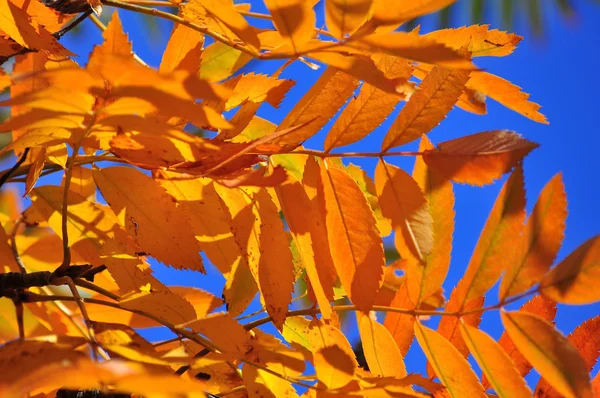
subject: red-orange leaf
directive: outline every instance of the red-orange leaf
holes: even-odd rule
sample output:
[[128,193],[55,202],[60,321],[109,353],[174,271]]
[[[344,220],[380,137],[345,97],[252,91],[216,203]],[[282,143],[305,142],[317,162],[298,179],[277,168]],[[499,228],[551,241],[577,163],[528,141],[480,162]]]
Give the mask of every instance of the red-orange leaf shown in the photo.
[[437,149],[429,149],[423,153],[423,158],[428,165],[447,178],[457,182],[478,185],[488,184],[501,177],[501,175],[509,171],[531,151],[539,145],[523,138],[519,135],[507,130],[498,130],[479,133],[440,143]]
[[457,50],[466,46],[466,50],[470,52],[473,57],[484,56],[505,56],[510,54],[515,50],[516,46],[523,38],[515,34],[501,31],[494,29],[490,30],[488,25],[473,25],[471,26],[452,29],[440,29],[424,35],[426,36]]

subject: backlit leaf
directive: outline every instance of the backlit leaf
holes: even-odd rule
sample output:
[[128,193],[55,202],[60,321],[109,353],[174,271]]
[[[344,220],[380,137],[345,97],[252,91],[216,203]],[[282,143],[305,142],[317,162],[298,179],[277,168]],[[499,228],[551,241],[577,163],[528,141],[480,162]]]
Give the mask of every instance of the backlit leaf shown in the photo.
[[467,27],[463,27],[452,29],[439,29],[424,36],[430,38],[456,50],[464,47],[470,52],[473,57],[484,56],[504,56],[509,55],[515,50],[516,46],[523,38],[520,36],[495,29],[490,30],[488,25],[474,25]]
[[466,344],[479,365],[490,382],[496,393],[501,397],[530,396],[531,392],[518,372],[514,367],[514,364],[510,358],[494,340],[490,336],[476,328],[461,323],[461,333]]
[[380,161],[375,172],[375,183],[382,210],[383,215],[392,220],[392,227],[396,230],[397,239],[401,238],[412,252],[417,259],[422,260],[431,252],[434,240],[433,231],[433,220],[425,196],[416,182],[412,177],[401,169],[390,164]]
[[575,347],[549,323],[540,317],[524,312],[502,312],[501,315],[503,324],[518,349],[551,384],[556,389],[566,397],[592,397],[590,378],[585,363],[578,353]]
[[507,130],[498,130],[479,133],[440,143],[436,149],[429,149],[422,154],[423,158],[428,165],[442,175],[456,182],[478,185],[488,184],[499,178],[505,173],[509,171],[532,150],[537,148],[537,144],[523,138],[519,135]]
[[329,32],[333,34],[339,40],[343,39],[346,35],[354,32],[364,21],[371,6],[372,0],[327,0],[325,4],[325,13],[326,21]]
[[338,111],[358,86],[359,82],[354,78],[349,75],[334,68],[328,68],[321,75],[317,81],[296,104],[293,108],[279,125],[277,131],[307,123],[305,126],[275,141],[280,144],[293,144],[301,142],[311,137],[319,131]]
[[180,24],[175,24],[172,31],[168,44],[163,54],[159,70],[161,72],[167,73],[176,70],[184,70],[195,74],[199,71],[202,53],[202,49],[204,42],[204,34]]
[[332,345],[320,349],[313,354],[315,367],[318,379],[330,389],[334,389],[341,388],[345,386],[354,379],[354,373],[356,369],[356,365],[355,360],[351,357],[342,349],[336,345]]
[[120,222],[143,250],[166,264],[174,267],[194,270],[204,272],[201,258],[198,253],[199,245],[195,238],[187,233],[189,225],[182,211],[178,209],[170,196],[150,178],[136,170],[124,167],[113,167],[94,171],[94,179],[100,191],[113,210],[119,217]]
[[549,124],[545,116],[538,111],[540,107],[538,104],[528,101],[530,95],[521,91],[519,87],[495,75],[484,72],[477,71],[472,73],[470,78],[466,86],[471,89],[481,93],[491,98],[512,110],[521,114],[530,119],[540,123]]
[[202,53],[199,77],[207,80],[213,82],[224,80],[232,75],[249,62],[252,58],[251,56],[238,50],[219,42],[214,42],[205,49]]
[[397,3],[392,5],[384,0],[374,0],[374,17],[378,20],[388,23],[401,22],[407,21],[416,17],[431,13],[441,9],[453,3],[456,0],[416,0],[405,3]]
[[301,51],[306,43],[315,35],[316,16],[313,10],[314,2],[305,0],[266,0],[265,4],[269,10],[273,18],[274,25],[286,44],[292,49],[294,53]]
[[508,297],[522,293],[541,280],[552,264],[561,245],[563,239],[567,214],[567,201],[561,175],[557,174],[544,188],[540,195],[532,213],[529,217],[525,226],[524,234],[519,240],[517,246],[514,250],[518,253],[513,262],[508,268],[500,286],[499,295],[501,301]]
[[586,304],[595,302],[600,300],[600,235],[590,239],[576,249],[547,274],[540,283],[540,291],[546,296],[558,302],[570,304]]
[[466,360],[454,346],[440,334],[422,325],[418,322],[415,322],[414,327],[415,333],[419,344],[433,368],[436,375],[447,389],[450,396],[455,397],[486,397],[484,390],[479,382],[477,377]]
[[415,93],[403,108],[386,135],[381,147],[383,151],[414,141],[430,131],[440,123],[455,104],[469,78],[469,72],[464,70],[455,70],[435,67],[425,78],[419,86],[419,90]]
[[406,368],[400,351],[389,331],[382,325],[368,315],[360,314],[358,319],[359,325],[359,330],[364,354],[370,370],[373,374],[385,377],[402,377],[406,376]]
[[362,311],[368,311],[374,302],[375,296],[383,281],[383,270],[384,262],[382,241],[377,230],[375,217],[364,195],[353,178],[333,163],[326,163],[321,166],[320,180],[324,191],[319,192],[321,204],[325,208],[327,232],[333,260],[343,286],[352,302]]

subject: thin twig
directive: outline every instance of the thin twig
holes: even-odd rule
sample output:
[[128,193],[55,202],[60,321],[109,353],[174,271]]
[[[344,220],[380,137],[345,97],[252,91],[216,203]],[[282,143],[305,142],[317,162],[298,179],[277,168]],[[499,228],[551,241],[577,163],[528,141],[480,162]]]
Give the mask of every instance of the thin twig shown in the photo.
[[18,251],[16,240],[16,236],[19,228],[23,223],[23,214],[19,219],[18,219],[13,228],[10,235],[10,245],[11,251],[16,262],[22,274],[26,274],[27,272],[25,265],[22,260]]
[[30,148],[25,148],[25,149],[21,156],[15,164],[8,170],[4,172],[0,178],[0,189],[4,184],[11,176],[25,161],[30,150]]

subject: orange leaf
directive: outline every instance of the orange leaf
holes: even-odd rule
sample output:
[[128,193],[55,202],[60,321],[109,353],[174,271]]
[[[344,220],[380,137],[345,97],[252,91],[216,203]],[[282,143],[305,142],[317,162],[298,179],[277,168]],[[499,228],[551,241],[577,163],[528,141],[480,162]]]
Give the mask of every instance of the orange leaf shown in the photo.
[[367,200],[354,179],[342,169],[332,163],[325,163],[321,168],[320,179],[323,189],[319,194],[322,208],[326,215],[327,234],[334,264],[346,293],[359,310],[368,311],[373,304],[377,292],[381,287],[383,280],[384,257],[382,241],[377,230],[375,218]]
[[524,292],[542,279],[552,264],[560,248],[563,239],[567,214],[567,201],[561,175],[557,174],[543,189],[533,210],[527,221],[523,236],[518,240],[515,251],[518,253],[509,267],[500,286],[499,297],[502,302],[508,297]]
[[199,71],[204,41],[204,34],[181,24],[175,24],[171,33],[169,41],[163,54],[159,70],[162,73],[168,73],[177,70],[182,70],[197,74]]
[[[402,314],[390,311],[386,313],[384,324],[391,334],[403,357],[406,355],[412,343],[414,335],[414,331],[413,324],[416,320],[412,315]],[[416,307],[410,300],[406,283],[405,281],[396,292],[390,306],[394,308],[410,309]]]
[[498,130],[479,133],[440,143],[437,149],[429,149],[423,153],[423,158],[428,165],[447,178],[457,182],[478,185],[488,184],[501,177],[501,175],[509,171],[532,150],[537,148],[537,144],[527,140],[515,133],[505,130]]
[[176,205],[168,194],[150,178],[135,169],[124,167],[112,167],[94,171],[94,179],[100,191],[115,213],[119,215],[120,222],[143,250],[166,264],[174,267],[204,272],[201,258],[198,253],[200,249],[197,241],[189,232],[189,225],[184,214]]
[[[385,120],[402,98],[401,95],[389,93],[370,84],[364,83],[357,97],[353,97],[333,125],[325,140],[324,149],[328,152],[335,148],[353,143],[365,137],[379,126]],[[384,71],[385,76],[394,79],[409,79],[412,69],[409,63],[403,59],[383,55],[376,65]]]
[[387,151],[392,148],[414,141],[434,128],[444,119],[457,101],[463,90],[466,83],[469,79],[469,71],[447,69],[436,66],[423,80],[419,86],[419,90],[414,94],[403,108],[395,121],[390,128],[382,144],[382,151]]
[[316,17],[313,8],[314,2],[306,0],[265,0],[265,4],[269,10],[273,18],[273,22],[278,32],[284,40],[285,45],[289,46],[294,53],[301,51],[307,42],[317,34],[315,33]]
[[354,32],[364,21],[370,9],[372,0],[327,0],[325,4],[325,16],[327,25],[329,32],[335,36],[338,40],[342,40],[346,35]]
[[345,386],[354,379],[354,375],[356,368],[355,360],[350,355],[337,345],[332,345],[320,349],[313,353],[314,364],[318,379],[329,389],[337,389]]
[[589,304],[600,300],[600,235],[590,239],[580,246],[562,261],[545,276],[540,284],[540,290],[542,294],[558,302],[570,304]]
[[520,87],[514,85],[508,81],[495,75],[484,72],[475,71],[471,75],[471,77],[467,83],[467,87],[486,95],[510,109],[523,115],[537,122],[541,123],[548,124],[545,116],[537,111],[541,108],[538,104],[527,101],[530,95],[521,91]]
[[376,375],[384,377],[393,377],[400,378],[407,375],[405,366],[402,355],[391,334],[383,325],[372,319],[370,315],[357,314],[358,318],[360,336],[365,357],[369,367],[370,372]]
[[87,68],[90,70],[97,70],[105,58],[110,55],[114,55],[131,59],[133,59],[132,52],[132,45],[128,38],[127,34],[124,33],[122,24],[117,11],[112,14],[111,20],[108,24],[106,29],[103,33],[104,42],[100,45],[95,47],[90,57]]
[[461,323],[460,326],[462,336],[472,354],[492,385],[499,397],[523,397],[530,396],[531,392],[522,377],[515,368],[511,359],[494,340],[490,336],[474,327]]
[[[549,322],[553,320],[556,314],[556,303],[539,295],[535,295],[532,299],[528,301],[520,308],[520,312],[526,312],[537,315]],[[517,349],[510,337],[506,332],[503,332],[498,342],[505,352],[509,355],[520,375],[524,377],[529,373],[533,366],[529,362]],[[482,379],[483,386],[487,388],[489,384],[485,375]]]
[[436,375],[447,389],[451,396],[456,397],[486,397],[484,390],[475,374],[466,360],[454,346],[440,334],[430,329],[423,326],[418,322],[415,322],[414,327],[415,334],[421,347],[434,370]]
[[431,252],[434,240],[433,231],[433,220],[425,196],[416,182],[411,176],[399,168],[380,160],[375,171],[375,183],[383,215],[392,221],[392,226],[396,232],[397,239],[401,239],[417,259],[422,260]]
[[[600,346],[600,316],[596,316],[584,322],[575,329],[567,338],[577,350],[585,362],[588,372],[592,371],[596,363],[599,354]],[[534,396],[542,396],[548,398],[560,398],[561,396],[546,380],[542,378],[536,387]]]
[[391,33],[378,33],[361,37],[355,40],[350,40],[346,45],[365,51],[382,53],[390,55],[404,58],[419,62],[442,66],[449,68],[470,70],[475,69],[470,58],[432,39],[410,32],[393,32]]
[[505,56],[510,54],[515,50],[516,46],[523,38],[515,34],[505,32],[494,29],[490,30],[488,25],[472,25],[472,26],[449,29],[440,29],[427,34],[425,36],[443,44],[456,50],[464,47],[473,57],[484,56]]
[[566,397],[573,397],[592,398],[592,392],[589,374],[586,368],[586,364],[577,352],[576,348],[548,322],[537,316],[524,312],[503,312],[501,314],[503,324],[507,332],[521,353],[527,358],[546,380],[562,394]]
[[[414,261],[408,261],[407,268],[407,287],[412,300],[418,305],[441,288],[447,274],[450,264],[452,245],[452,238],[454,230],[454,196],[452,184],[444,178],[435,170],[428,168],[422,157],[417,157],[413,171],[413,177],[425,195],[433,221],[432,229],[433,237],[433,244],[431,253],[424,258],[425,262],[424,266]],[[424,151],[432,148],[433,146],[426,136],[422,136],[419,151]]]
[[431,13],[446,7],[453,3],[456,0],[413,0],[409,2],[400,2],[391,4],[385,0],[373,0],[374,19],[387,23],[403,22],[421,16]]
[[43,170],[46,159],[46,148],[42,148],[36,155],[27,174],[26,179],[26,184],[25,189],[24,196],[27,196],[31,191],[35,185],[40,175]]
[[[332,265],[331,255],[328,247],[323,247],[328,243],[318,239],[323,232],[318,231],[320,218],[315,202],[311,202],[302,186],[294,177],[290,176],[287,182],[280,185],[275,188],[281,208],[297,248],[301,260],[306,272],[320,309],[325,319],[330,319],[332,315],[330,301],[333,301],[333,286],[335,282],[327,265]],[[328,258],[323,259],[324,255]]]
[[256,51],[260,48],[260,42],[254,30],[233,5],[232,0],[193,0],[185,4],[184,11],[184,18],[194,21],[196,12],[204,13],[205,9],[211,18],[215,19],[218,25],[222,24],[243,41],[246,46]]
[[521,167],[517,167],[506,182],[498,196],[479,238],[463,279],[458,286],[460,294],[458,301],[465,302],[482,296],[497,282],[501,275],[512,263],[514,255],[511,255],[516,237],[521,235],[525,218],[525,196],[523,176]]
[[305,126],[275,141],[275,143],[284,144],[296,144],[306,140],[315,134],[337,113],[340,108],[353,93],[358,86],[359,81],[349,75],[334,68],[328,68],[322,74],[317,81],[296,104],[279,125],[277,131],[307,123]]

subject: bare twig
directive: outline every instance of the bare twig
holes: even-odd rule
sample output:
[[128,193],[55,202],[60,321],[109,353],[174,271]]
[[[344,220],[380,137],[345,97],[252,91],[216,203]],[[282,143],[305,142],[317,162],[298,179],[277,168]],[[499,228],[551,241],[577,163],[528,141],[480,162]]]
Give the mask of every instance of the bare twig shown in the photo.
[[0,189],[4,184],[11,176],[25,161],[30,150],[30,148],[25,148],[25,149],[21,156],[15,164],[15,165],[8,170],[4,172],[0,178]]

